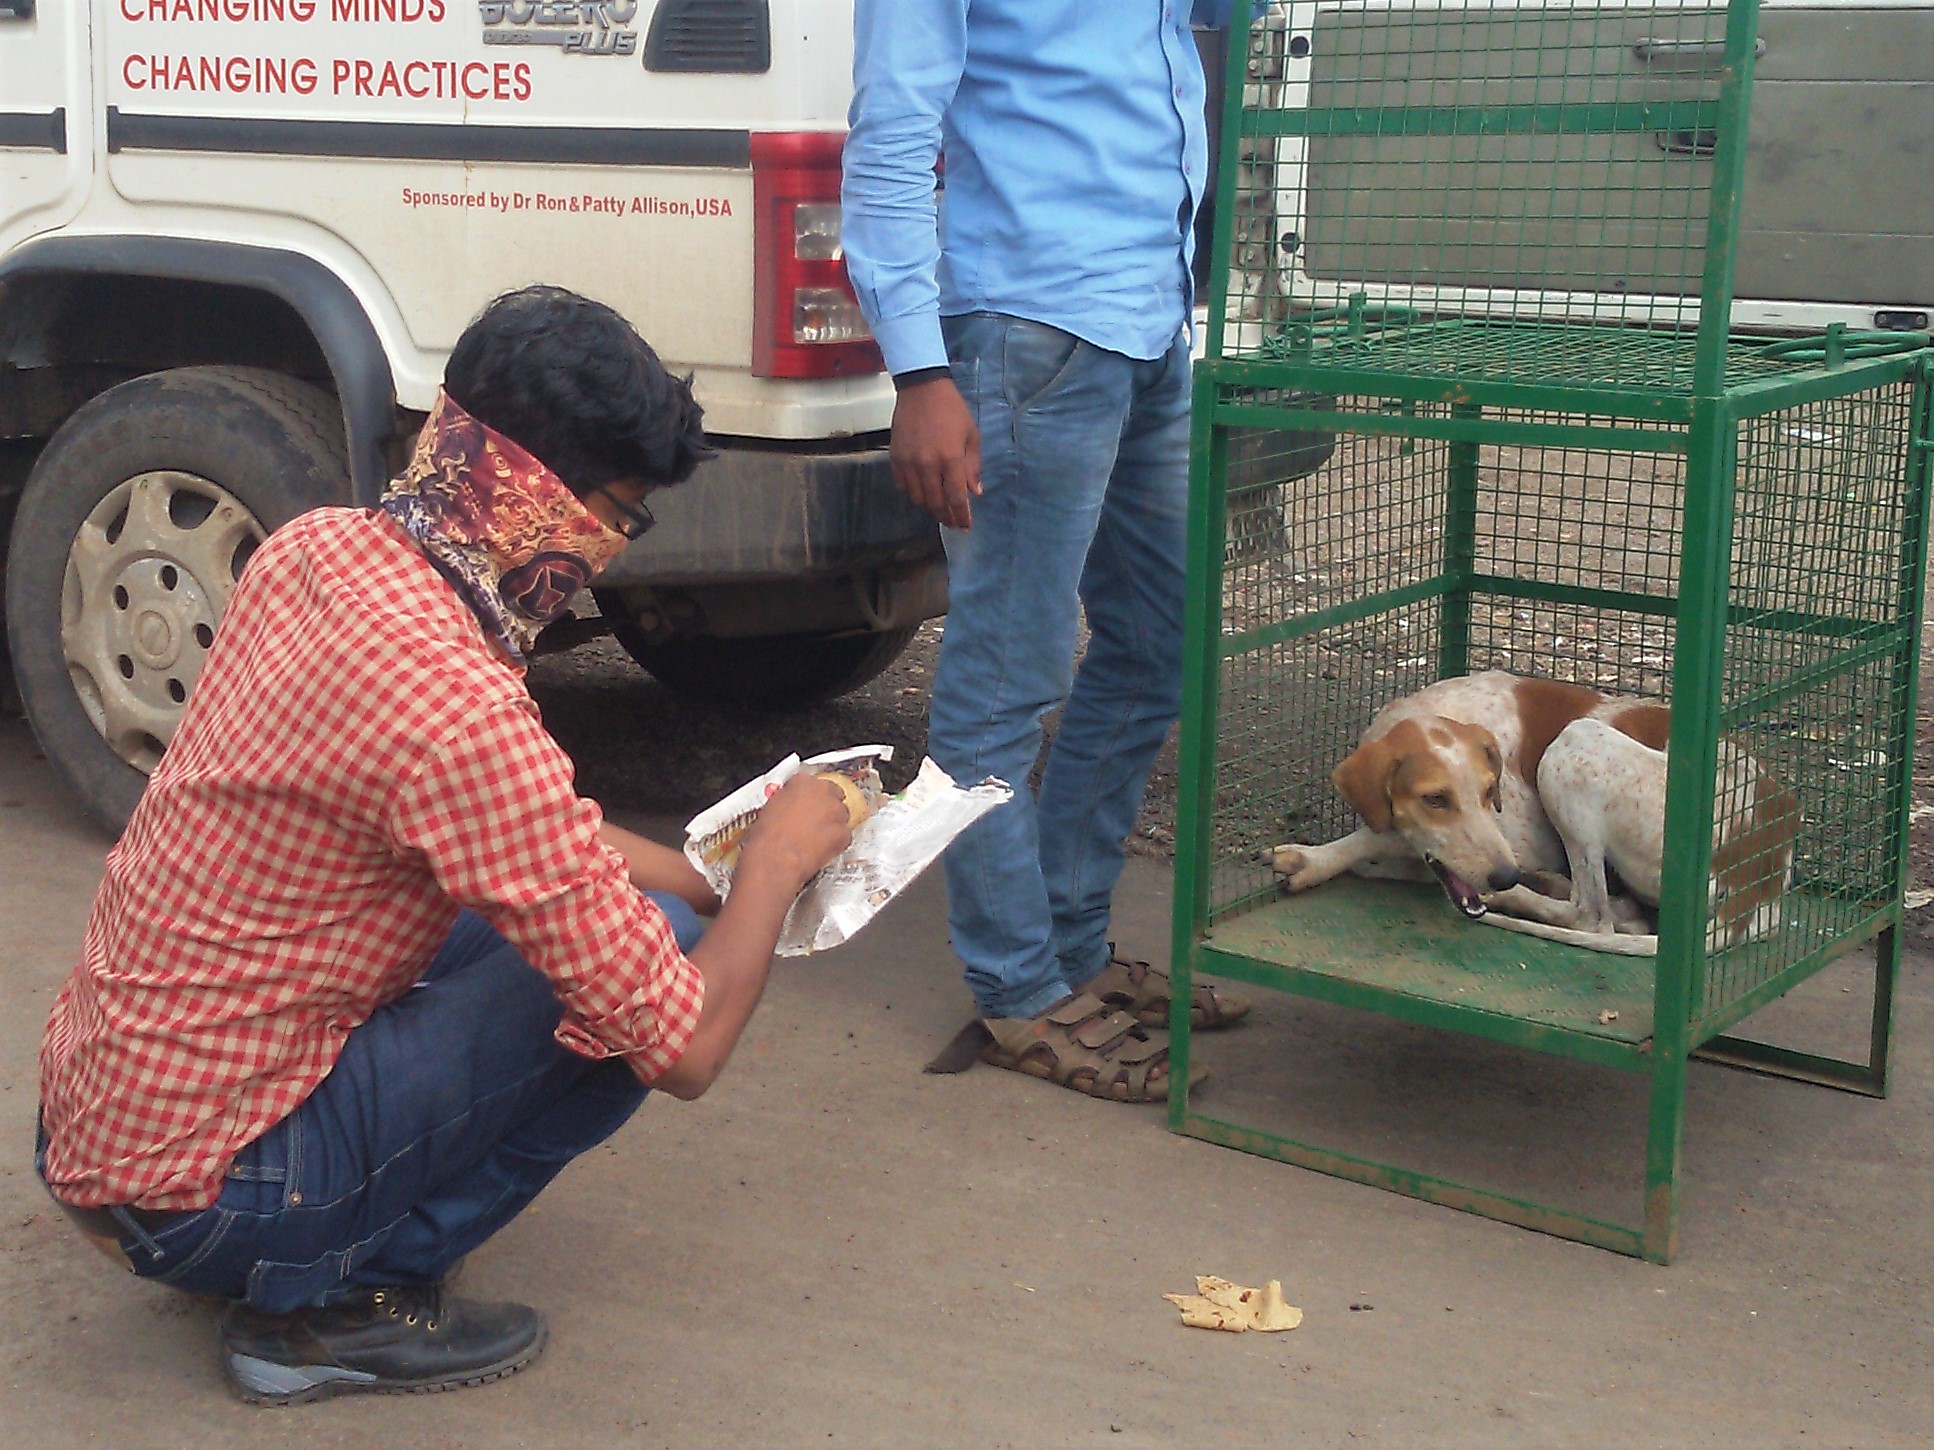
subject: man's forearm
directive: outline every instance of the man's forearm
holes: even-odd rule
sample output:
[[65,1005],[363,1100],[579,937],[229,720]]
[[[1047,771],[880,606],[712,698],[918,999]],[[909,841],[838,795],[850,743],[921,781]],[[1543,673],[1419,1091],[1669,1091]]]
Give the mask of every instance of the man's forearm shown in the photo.
[[665,892],[681,898],[704,916],[719,911],[719,900],[703,877],[680,852],[647,839],[605,820],[599,826],[600,838],[625,858],[631,883],[642,891]]
[[762,993],[778,937],[793,900],[814,875],[851,842],[844,794],[830,782],[801,771],[767,802],[745,835],[728,899],[689,958],[705,980],[699,1022],[682,1055],[652,1083],[679,1098],[695,1098],[704,1092],[729,1058]]
[[652,1085],[681,1099],[702,1095],[728,1059],[762,995],[781,927],[800,885],[782,871],[766,868],[756,861],[743,862],[734,879],[731,894],[690,956],[704,977],[705,991],[699,1024],[682,1057]]

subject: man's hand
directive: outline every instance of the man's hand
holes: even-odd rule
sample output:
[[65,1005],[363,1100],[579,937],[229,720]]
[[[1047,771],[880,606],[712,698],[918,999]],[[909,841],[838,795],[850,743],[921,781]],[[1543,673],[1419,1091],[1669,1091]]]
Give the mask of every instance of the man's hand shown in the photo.
[[971,528],[971,497],[980,495],[980,441],[975,421],[951,378],[942,377],[909,386],[898,393],[892,425],[890,459],[895,483],[909,499],[947,526],[964,531]]
[[745,835],[734,880],[750,864],[756,873],[773,872],[779,882],[791,882],[788,902],[825,866],[845,850],[851,840],[844,797],[836,785],[803,771],[791,778],[763,807]]

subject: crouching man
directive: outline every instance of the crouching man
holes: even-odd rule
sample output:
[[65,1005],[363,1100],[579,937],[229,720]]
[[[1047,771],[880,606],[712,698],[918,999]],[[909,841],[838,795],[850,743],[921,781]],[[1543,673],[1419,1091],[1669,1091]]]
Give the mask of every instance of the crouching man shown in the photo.
[[453,1264],[515,1217],[565,1165],[622,1126],[652,1087],[692,1099],[717,1077],[759,999],[783,915],[801,886],[848,842],[843,802],[831,784],[801,777],[776,795],[745,840],[731,898],[722,908],[682,855],[613,827],[574,789],[571,762],[543,728],[522,676],[535,634],[647,525],[646,493],[686,479],[707,455],[697,404],[629,325],[610,309],[558,289],[533,288],[498,299],[460,337],[411,464],[374,510],[318,509],[274,533],[246,568],[177,733],[108,863],[77,967],[54,1003],[43,1046],[36,1168],[67,1214],[140,1277],[233,1301],[220,1333],[225,1373],[246,1400],[283,1404],[345,1391],[430,1390],[484,1382],[523,1368],[543,1349],[546,1323],[534,1308],[451,1298],[441,1286]]

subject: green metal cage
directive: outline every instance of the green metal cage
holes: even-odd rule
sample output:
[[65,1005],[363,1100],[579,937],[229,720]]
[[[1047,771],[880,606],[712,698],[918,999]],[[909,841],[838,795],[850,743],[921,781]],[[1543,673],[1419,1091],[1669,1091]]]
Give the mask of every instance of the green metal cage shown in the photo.
[[[1673,1255],[1687,1062],[1693,1054],[1882,1096],[1904,886],[1927,508],[1932,354],[1923,335],[1746,337],[1730,330],[1731,260],[1755,42],[1756,4],[1446,4],[1415,0],[1323,0],[1265,10],[1228,72],[1208,358],[1197,369],[1174,966],[1183,981],[1200,971],[1645,1075],[1650,1083],[1642,1223],[1615,1223],[1283,1137],[1202,1111],[1186,1083],[1192,1044],[1186,1010],[1174,1017],[1171,1122],[1178,1130],[1663,1262]],[[1467,923],[1436,889],[1345,878],[1285,899],[1257,854],[1271,843],[1336,839],[1354,823],[1328,778],[1378,708],[1437,679],[1493,668],[1669,700],[1672,707],[1658,957],[1613,957]],[[1742,755],[1769,772],[1798,804],[1792,870],[1761,881],[1774,919],[1741,939],[1713,929],[1707,889],[1716,827],[1748,811]],[[1835,959],[1871,940],[1876,968],[1868,1059],[1850,1063],[1731,1037],[1732,1026]],[[1310,472],[1310,439],[1329,434],[1335,448]]]

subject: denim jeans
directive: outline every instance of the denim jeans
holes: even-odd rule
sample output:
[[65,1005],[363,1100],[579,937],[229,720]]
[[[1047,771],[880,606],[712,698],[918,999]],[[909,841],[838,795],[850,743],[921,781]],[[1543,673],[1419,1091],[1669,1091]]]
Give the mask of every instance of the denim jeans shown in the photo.
[[[981,432],[982,494],[974,501],[971,531],[943,530],[950,570],[950,601],[933,688],[929,752],[958,781],[1005,778],[1017,794],[958,838],[945,855],[952,941],[982,1016],[1033,1017],[1105,966],[1112,896],[1152,762],[1179,710],[1191,365],[1182,333],[1165,356],[1147,362],[1110,352],[1047,325],[1005,315],[977,313],[943,319],[953,376]],[[1043,716],[1066,703],[1036,796],[1027,784],[1041,750]],[[1073,662],[1083,608],[1091,635],[1078,673]]]
[[[637,1110],[648,1091],[622,1059],[591,1060],[566,1050],[552,1036],[562,1011],[549,983],[481,918],[465,911],[419,982],[351,1032],[335,1068],[290,1116],[240,1151],[214,1204],[151,1230],[122,1215],[121,1245],[138,1275],[194,1292],[218,1294],[273,1314],[326,1303],[363,1286],[438,1282],[454,1262],[511,1221],[569,1161],[605,1140]],[[703,928],[685,902],[653,893],[687,950]]]

